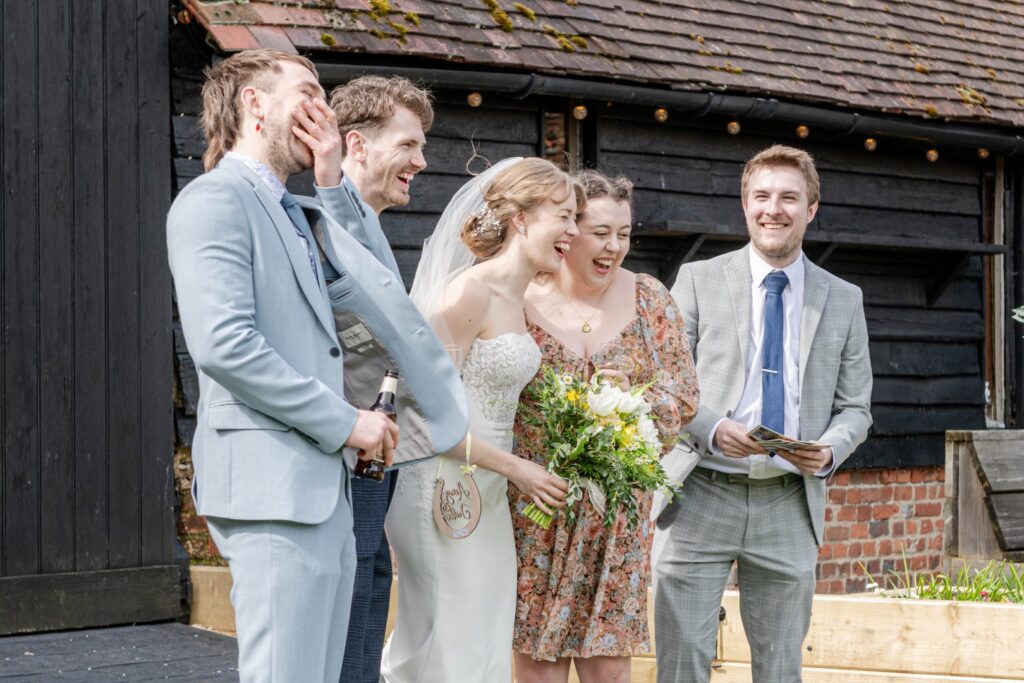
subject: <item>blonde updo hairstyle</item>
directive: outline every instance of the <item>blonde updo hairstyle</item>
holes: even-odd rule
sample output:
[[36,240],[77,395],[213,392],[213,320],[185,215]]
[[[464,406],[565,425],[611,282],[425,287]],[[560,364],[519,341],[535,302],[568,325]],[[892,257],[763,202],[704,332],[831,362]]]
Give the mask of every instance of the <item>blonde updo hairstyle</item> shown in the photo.
[[[588,199],[595,199],[607,197],[618,203],[626,202],[632,209],[633,183],[628,178],[621,176],[612,178],[592,169],[588,169],[578,172],[575,179],[583,186]],[[577,213],[582,214],[582,207]]]
[[[586,204],[586,194],[582,185],[572,176],[545,159],[530,157],[516,162],[496,175],[484,194],[486,211],[477,212],[470,216],[463,226],[460,237],[472,254],[482,261],[495,255],[503,245],[517,213],[530,211],[550,199],[559,202],[566,200],[571,193],[575,193],[578,213]],[[496,220],[498,229],[493,229]]]

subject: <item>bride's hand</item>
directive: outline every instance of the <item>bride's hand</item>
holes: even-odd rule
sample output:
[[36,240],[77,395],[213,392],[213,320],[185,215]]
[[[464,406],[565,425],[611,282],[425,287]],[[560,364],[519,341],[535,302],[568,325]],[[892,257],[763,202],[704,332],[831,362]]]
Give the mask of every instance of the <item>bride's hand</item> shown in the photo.
[[564,507],[566,497],[568,493],[568,483],[562,478],[547,472],[545,468],[533,462],[523,459],[510,479],[515,486],[532,498],[537,507],[547,514],[553,514],[552,508],[559,508]]

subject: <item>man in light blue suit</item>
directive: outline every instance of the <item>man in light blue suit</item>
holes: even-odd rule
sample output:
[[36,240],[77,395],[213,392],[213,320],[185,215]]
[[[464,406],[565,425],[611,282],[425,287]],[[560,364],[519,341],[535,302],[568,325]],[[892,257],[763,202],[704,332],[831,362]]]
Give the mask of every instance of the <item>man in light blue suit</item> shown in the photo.
[[[199,370],[200,397],[193,455],[195,470],[193,493],[199,513],[207,516],[212,537],[231,568],[241,682],[290,681],[334,683],[339,679],[356,565],[349,474],[340,452],[345,447],[390,462],[398,437],[398,427],[380,414],[358,409],[344,398],[344,367],[332,304],[342,301],[349,312],[368,323],[371,337],[385,348],[420,403],[432,403],[455,392],[457,379],[445,353],[383,260],[387,255],[355,225],[351,234],[328,215],[331,211],[351,215],[355,205],[341,182],[341,139],[312,64],[302,57],[257,49],[235,55],[211,69],[203,89],[207,171],[181,192],[168,215],[168,250],[186,342]],[[459,442],[466,432],[465,406],[456,402],[423,416],[431,440],[440,450]],[[288,176],[312,167],[323,202],[295,199],[283,188]],[[316,236],[327,233],[332,260],[321,257]]]
[[[381,260],[399,276],[397,265],[381,231],[379,215],[388,208],[407,204],[410,200],[409,188],[414,178],[427,164],[423,154],[426,132],[433,122],[433,110],[429,94],[406,79],[398,77],[363,76],[338,87],[332,92],[331,101],[343,139],[343,165],[346,185],[357,211],[350,223],[362,223],[367,234],[378,235],[387,250],[387,258]],[[356,584],[343,666],[342,683],[378,683],[392,581],[392,562],[384,525],[399,473],[390,471],[383,482],[353,478],[352,489],[357,558]]]

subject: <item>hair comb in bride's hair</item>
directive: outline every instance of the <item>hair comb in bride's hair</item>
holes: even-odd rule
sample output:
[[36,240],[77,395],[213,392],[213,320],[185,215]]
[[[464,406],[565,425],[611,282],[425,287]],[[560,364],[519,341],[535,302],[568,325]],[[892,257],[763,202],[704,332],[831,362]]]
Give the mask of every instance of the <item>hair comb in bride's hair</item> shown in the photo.
[[474,213],[475,223],[473,230],[474,235],[480,236],[488,232],[501,232],[501,224],[494,210],[488,207],[485,207]]

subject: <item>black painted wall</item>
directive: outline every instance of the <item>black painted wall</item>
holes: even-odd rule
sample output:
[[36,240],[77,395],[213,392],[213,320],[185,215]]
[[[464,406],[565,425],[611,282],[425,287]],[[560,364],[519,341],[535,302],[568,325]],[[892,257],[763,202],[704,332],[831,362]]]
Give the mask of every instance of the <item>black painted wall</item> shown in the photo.
[[[921,250],[879,251],[841,245],[825,262],[825,269],[863,288],[874,376],[872,435],[846,464],[847,468],[943,465],[945,429],[984,429],[984,325],[981,257],[972,256],[933,305],[926,302],[927,287],[962,254],[924,251],[932,239],[980,241],[982,162],[975,156],[943,150],[938,164],[925,160],[926,145],[908,146],[881,138],[877,151],[867,152],[860,137],[830,138],[814,133],[806,140],[797,139],[793,127],[743,121],[741,135],[727,134],[724,120],[690,120],[657,125],[648,113],[624,109],[606,114],[598,124],[601,144],[600,163],[607,172],[625,174],[636,181],[636,220],[646,224],[675,220],[746,230],[739,198],[742,163],[758,151],[776,142],[802,147],[814,155],[822,183],[822,206],[807,234],[854,233],[869,241],[874,237],[904,237],[920,245]],[[672,254],[679,238],[642,237],[635,241],[630,265],[639,270],[667,274],[665,254]],[[740,247],[741,242],[706,242],[694,256],[698,260]]]
[[100,2],[5,0],[0,7],[0,221],[0,423],[0,632],[73,627],[171,617],[179,612],[180,592],[174,560],[175,534],[172,465],[172,378],[170,277],[166,263],[164,221],[171,195],[169,101],[167,58],[168,6],[160,0],[115,0]]
[[[841,247],[830,256],[824,267],[864,289],[875,381],[872,437],[845,466],[852,468],[943,465],[945,429],[984,429],[984,324],[981,256],[971,257],[939,299],[929,305],[925,296],[936,275],[949,269],[954,254],[925,251],[931,239],[979,241],[982,220],[981,179],[983,164],[975,155],[943,150],[939,163],[928,163],[924,154],[926,147],[881,138],[877,152],[865,151],[860,137],[826,137],[813,130],[810,139],[798,140],[792,126],[744,121],[741,135],[728,135],[724,120],[672,117],[665,125],[654,122],[651,111],[588,102],[590,113],[581,133],[586,162],[609,173],[624,173],[636,182],[635,220],[642,225],[675,220],[744,230],[739,198],[742,163],[762,147],[778,142],[804,147],[816,157],[822,181],[823,205],[809,231],[902,237],[921,244],[922,250],[883,251]],[[466,178],[465,165],[473,153],[472,137],[481,155],[495,161],[511,154],[537,154],[543,107],[567,106],[571,103],[507,100],[484,93],[484,105],[476,110],[465,105],[465,92],[439,92],[436,122],[425,154],[430,167],[414,181],[410,206],[385,212],[382,220],[409,285],[414,275],[419,249],[449,198]],[[199,72],[205,58],[193,44],[173,48],[176,166],[179,186],[199,173],[203,142],[197,128]],[[680,239],[643,236],[636,238],[627,267],[661,276],[670,286],[679,252]],[[182,387],[178,421],[180,443],[189,443],[194,413],[195,388],[186,351],[176,337]],[[695,255],[703,259],[739,247],[740,243],[707,242]],[[309,192],[310,180],[297,177],[293,189]]]

